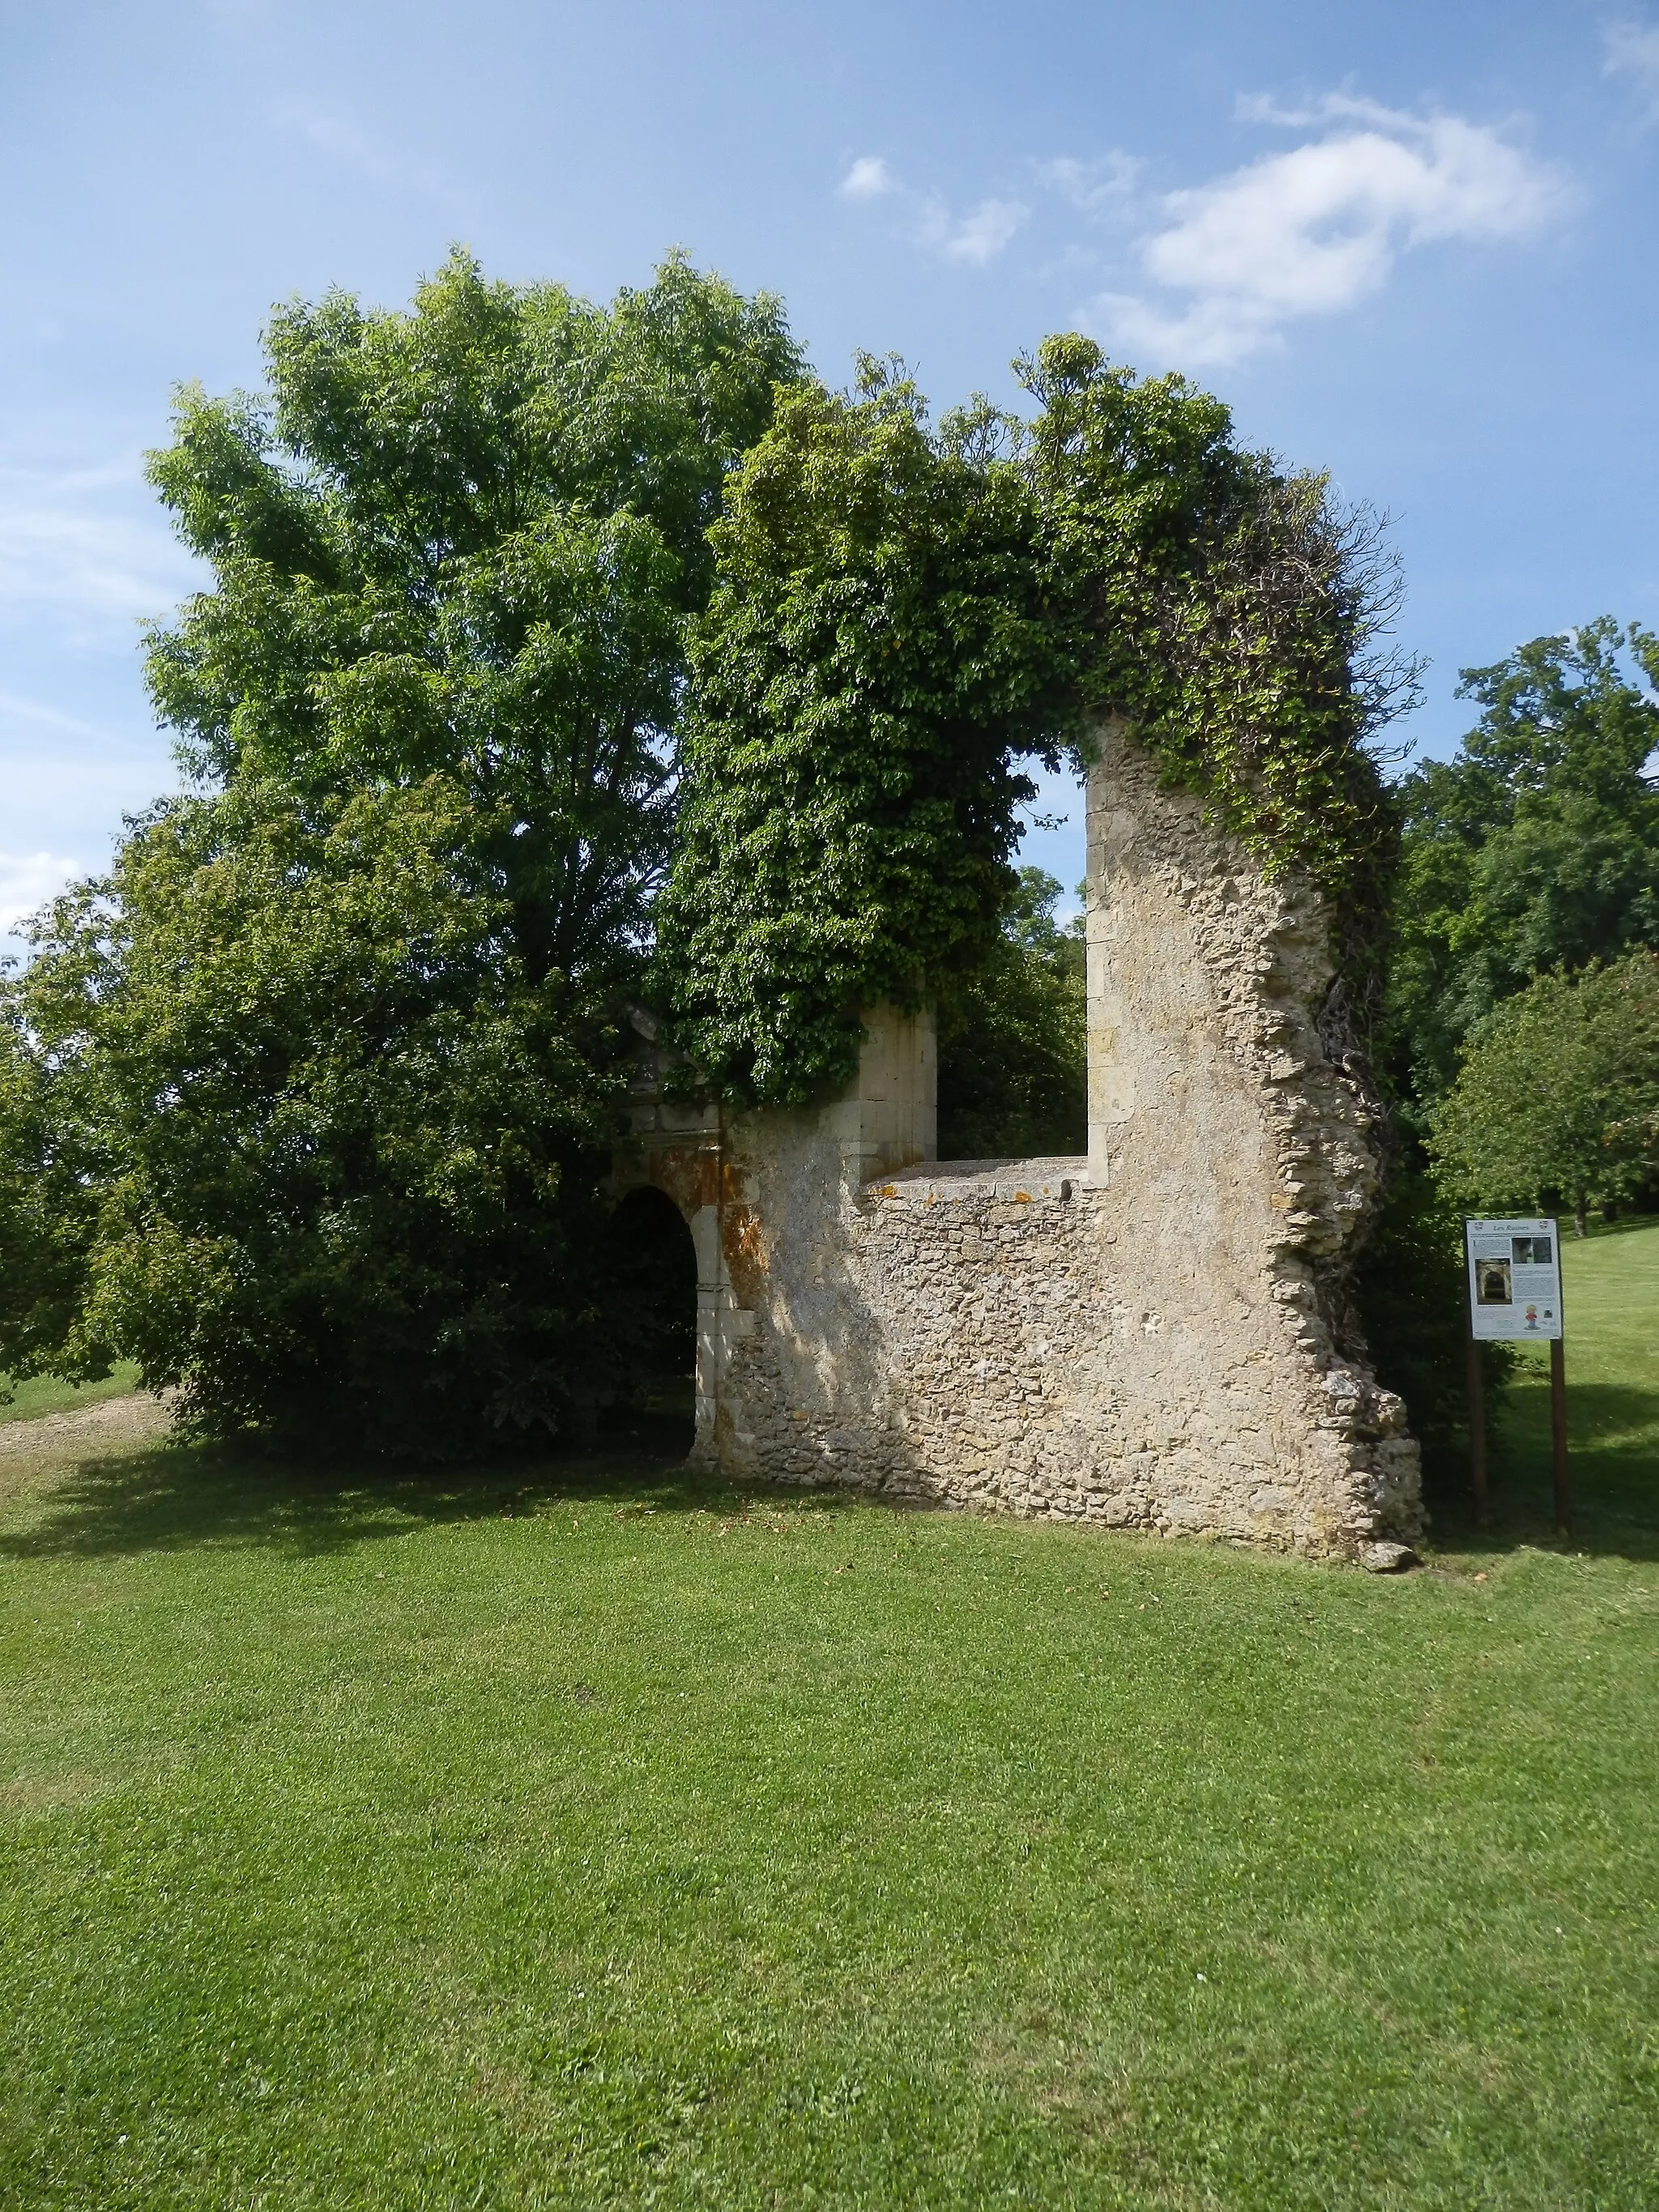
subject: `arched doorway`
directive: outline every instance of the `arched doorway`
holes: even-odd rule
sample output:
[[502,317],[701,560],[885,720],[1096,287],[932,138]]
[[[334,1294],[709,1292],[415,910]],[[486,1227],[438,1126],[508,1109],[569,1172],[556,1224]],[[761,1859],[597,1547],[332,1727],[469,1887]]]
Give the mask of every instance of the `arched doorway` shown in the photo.
[[689,1452],[694,1436],[698,1270],[692,1234],[678,1208],[661,1190],[646,1184],[629,1191],[615,1207],[608,1229],[612,1285],[617,1293],[623,1383],[610,1425],[665,1451]]

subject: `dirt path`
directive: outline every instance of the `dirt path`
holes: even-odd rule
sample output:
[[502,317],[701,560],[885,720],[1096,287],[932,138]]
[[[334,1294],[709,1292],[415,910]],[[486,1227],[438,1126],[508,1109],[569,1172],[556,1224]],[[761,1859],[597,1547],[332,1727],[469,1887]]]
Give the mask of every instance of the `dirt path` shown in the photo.
[[18,1496],[41,1478],[58,1474],[82,1460],[139,1450],[163,1440],[170,1425],[171,1406],[142,1392],[96,1401],[82,1407],[0,1424],[0,1502]]

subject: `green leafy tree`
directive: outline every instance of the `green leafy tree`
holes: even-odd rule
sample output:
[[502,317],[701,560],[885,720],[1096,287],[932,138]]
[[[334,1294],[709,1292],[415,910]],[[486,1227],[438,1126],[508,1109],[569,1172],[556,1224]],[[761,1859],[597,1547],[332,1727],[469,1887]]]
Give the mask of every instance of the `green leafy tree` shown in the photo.
[[187,544],[212,564],[216,585],[150,637],[150,690],[191,766],[210,783],[267,782],[306,805],[444,773],[466,791],[469,863],[506,896],[516,949],[529,970],[590,974],[636,951],[672,836],[672,731],[683,669],[683,619],[709,587],[707,532],[726,473],[769,422],[775,384],[796,374],[797,359],[775,301],[749,302],[677,260],[605,312],[553,287],[491,284],[459,252],[417,293],[413,313],[368,313],[342,294],[279,312],[268,335],[269,399],[182,398],[175,445],[153,458],[152,475]]
[[[0,1370],[26,1376],[58,1355],[79,1317],[97,1211],[93,1181],[98,1151],[83,1123],[66,1111],[56,1067],[25,1022],[16,992],[7,977],[0,984]],[[107,1358],[99,1359],[94,1371],[107,1372]]]
[[258,788],[170,808],[126,842],[110,878],[60,900],[21,994],[38,1053],[50,1071],[49,1124],[79,1134],[93,1208],[79,1298],[53,1364],[82,1377],[100,1372],[112,1352],[136,1359],[149,1385],[181,1384],[188,1425],[219,1435],[252,1425],[396,1453],[453,1453],[515,1425],[580,1426],[611,1379],[592,1267],[599,1222],[581,1156],[605,1145],[614,1048],[598,1008],[559,976],[532,981],[510,948],[509,918],[499,894],[458,886],[453,859],[467,826],[465,796],[438,779],[318,808],[312,822]]
[[368,313],[343,295],[279,312],[268,335],[269,398],[182,396],[175,444],[153,459],[153,478],[214,582],[149,638],[149,680],[196,787],[137,827],[108,878],[58,903],[11,999],[12,1136],[66,1187],[62,1270],[4,1319],[0,1364],[94,1372],[115,1352],[137,1358],[148,1383],[179,1382],[196,1427],[221,1433],[255,1423],[395,1451],[465,1452],[516,1427],[581,1428],[625,1368],[625,1318],[608,1292],[595,1183],[617,1125],[618,1000],[642,975],[652,896],[668,858],[684,625],[709,588],[707,532],[727,471],[769,422],[775,389],[799,367],[779,310],[671,261],[652,285],[599,310],[556,288],[493,285],[458,253],[400,314]]
[[1430,1147],[1442,1185],[1470,1206],[1489,1211],[1567,1203],[1582,1237],[1589,1205],[1620,1200],[1653,1180],[1659,1159],[1659,956],[1644,951],[1571,976],[1559,970],[1539,977],[1489,1015],[1467,1046],[1456,1080],[1438,1106],[1430,1130]]
[[1081,915],[1062,926],[1054,914],[1063,888],[1058,879],[1039,868],[1024,866],[997,943],[981,966],[941,985],[939,1003],[940,1156],[957,1158],[1081,1153],[1087,1145],[1085,970]]
[[1649,769],[1659,741],[1659,637],[1604,617],[1570,635],[1535,639],[1500,665],[1464,672],[1460,693],[1480,702],[1482,717],[1453,762],[1422,763],[1400,786],[1405,826],[1391,996],[1403,1089],[1427,1107],[1454,1081],[1460,1048],[1498,1004],[1542,971],[1614,959],[1629,946],[1659,944],[1659,788]]

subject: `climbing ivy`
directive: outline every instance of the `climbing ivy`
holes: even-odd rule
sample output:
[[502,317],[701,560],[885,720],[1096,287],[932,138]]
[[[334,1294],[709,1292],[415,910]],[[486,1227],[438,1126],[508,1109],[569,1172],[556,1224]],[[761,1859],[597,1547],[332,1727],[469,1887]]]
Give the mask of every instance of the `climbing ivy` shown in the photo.
[[937,975],[987,955],[1018,879],[1009,863],[1032,784],[1015,766],[1022,754],[1057,760],[1073,695],[1066,630],[1044,602],[1044,574],[1032,557],[1036,508],[1028,471],[976,450],[966,422],[931,437],[913,385],[870,362],[858,398],[839,398],[816,383],[781,394],[773,426],[745,459],[714,532],[717,587],[691,647],[691,684],[683,728],[677,858],[656,915],[661,983],[694,1060],[731,1094],[780,1103],[805,1103],[849,1078],[857,1065],[860,1007],[884,1000],[913,1006]]
[[1280,473],[1267,455],[1237,447],[1228,408],[1176,374],[1147,380],[1109,365],[1091,340],[1054,337],[1015,369],[1042,409],[1026,441],[1051,599],[1070,620],[1080,698],[1091,714],[1122,715],[1170,781],[1202,797],[1212,822],[1238,837],[1270,878],[1296,867],[1346,898],[1393,849],[1394,817],[1365,740],[1413,690],[1415,672],[1372,651],[1393,605],[1390,570],[1372,518],[1334,509],[1324,476]]
[[1323,477],[1287,475],[1236,443],[1227,408],[1176,375],[1146,380],[1109,364],[1086,338],[1052,338],[1015,370],[1041,410],[1028,424],[979,403],[930,431],[916,389],[894,367],[867,363],[855,398],[805,385],[782,398],[773,425],[731,481],[714,542],[717,586],[692,647],[677,858],[658,915],[661,982],[692,1060],[730,1096],[803,1103],[846,1081],[856,1066],[860,1008],[885,998],[908,1005],[988,957],[1014,888],[1018,807],[1033,794],[1020,758],[1087,760],[1091,725],[1115,714],[1271,877],[1301,870],[1329,894],[1351,985],[1373,968],[1395,841],[1394,815],[1366,740],[1411,688],[1414,672],[1371,657],[1389,605],[1389,572],[1370,525],[1334,510]]

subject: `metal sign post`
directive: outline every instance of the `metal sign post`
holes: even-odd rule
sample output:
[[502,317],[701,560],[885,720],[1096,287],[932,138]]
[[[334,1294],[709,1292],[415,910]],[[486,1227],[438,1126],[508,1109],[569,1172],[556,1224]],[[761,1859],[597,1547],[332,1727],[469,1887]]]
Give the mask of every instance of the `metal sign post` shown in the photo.
[[1483,1375],[1480,1346],[1466,1317],[1466,1339],[1467,1385],[1472,1488],[1476,1525],[1485,1527],[1490,1520]]
[[1570,1534],[1571,1516],[1567,1453],[1564,1349],[1563,1340],[1558,1336],[1551,1343],[1552,1425],[1553,1516],[1555,1532],[1564,1535]]
[[1565,1419],[1564,1328],[1558,1224],[1553,1219],[1466,1219],[1466,1237],[1472,1474],[1478,1519],[1485,1520],[1486,1504],[1486,1441],[1478,1349],[1480,1341],[1547,1340],[1550,1345],[1553,1520],[1558,1533],[1568,1534],[1571,1518]]

